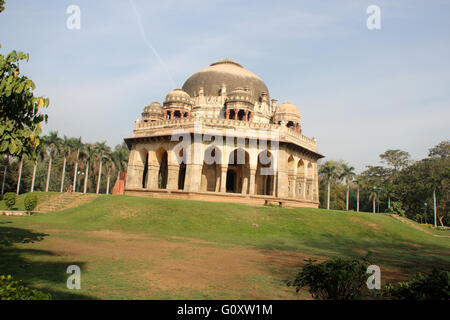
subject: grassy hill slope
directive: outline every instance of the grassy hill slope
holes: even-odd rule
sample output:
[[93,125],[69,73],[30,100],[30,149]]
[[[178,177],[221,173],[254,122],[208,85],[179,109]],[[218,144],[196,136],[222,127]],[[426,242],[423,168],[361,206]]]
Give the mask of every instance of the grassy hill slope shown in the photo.
[[[434,236],[411,227],[383,214],[360,213],[304,208],[257,207],[238,204],[101,195],[88,204],[62,211],[23,217],[0,217],[0,235],[6,239],[11,238],[8,248],[15,251],[14,256],[34,262],[44,259],[48,263],[58,262],[58,277],[27,277],[11,259],[0,259],[0,273],[13,272],[39,287],[51,289],[58,297],[70,298],[75,296],[64,288],[64,275],[61,269],[66,261],[80,260],[79,262],[90,266],[87,280],[91,287],[83,294],[91,298],[124,298],[128,297],[153,298],[296,298],[295,294],[286,289],[283,281],[292,277],[308,257],[314,257],[320,260],[332,257],[358,257],[369,251],[374,252],[374,263],[381,267],[383,279],[405,279],[420,271],[427,272],[434,266],[450,269],[450,238]],[[15,233],[43,233],[42,240],[31,243],[19,243],[20,237],[11,236]],[[112,273],[118,275],[119,289],[104,286],[101,279]],[[149,281],[151,289],[144,289],[130,279],[136,279],[138,272],[150,273],[148,277],[138,281]],[[212,267],[221,268],[221,256],[224,269],[220,275],[224,278],[218,282],[218,274],[210,273]],[[167,284],[174,275],[182,277],[189,287],[182,283]],[[45,255],[38,256],[32,252],[35,248],[46,250]],[[137,251],[133,257],[129,251],[119,252],[121,247]],[[96,254],[88,244],[99,248]],[[300,297],[308,299],[307,293],[301,293]],[[217,265],[205,266],[218,260]],[[202,279],[192,280],[194,274]],[[46,197],[41,192],[38,197]],[[225,276],[228,268],[230,276]]]

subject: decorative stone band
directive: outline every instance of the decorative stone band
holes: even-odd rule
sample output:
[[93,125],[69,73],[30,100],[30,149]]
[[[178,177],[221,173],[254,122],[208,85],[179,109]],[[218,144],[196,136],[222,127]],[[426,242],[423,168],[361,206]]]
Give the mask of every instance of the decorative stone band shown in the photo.
[[270,138],[270,131],[278,131],[280,141],[293,143],[301,146],[313,152],[317,152],[317,144],[315,139],[309,138],[294,130],[282,125],[266,123],[259,123],[219,118],[204,118],[190,117],[188,118],[177,118],[169,120],[164,120],[149,122],[137,121],[134,129],[132,138],[153,137],[163,135],[170,135],[172,130],[185,130],[192,133],[194,132],[194,123],[201,123],[203,130],[208,130],[208,135],[215,132],[219,135],[223,134],[225,130],[230,130],[243,131],[248,130],[253,131],[258,130],[263,136],[265,130]]

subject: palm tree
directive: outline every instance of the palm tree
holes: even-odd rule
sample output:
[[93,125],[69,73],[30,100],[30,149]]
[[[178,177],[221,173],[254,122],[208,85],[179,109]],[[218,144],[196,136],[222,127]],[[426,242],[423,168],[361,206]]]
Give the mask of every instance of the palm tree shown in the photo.
[[8,166],[10,166],[13,158],[8,155],[5,156],[7,157],[2,160],[6,160],[5,162],[3,175],[2,186],[1,192],[2,196],[4,194],[4,190],[6,178],[7,170]]
[[114,166],[117,170],[117,174],[116,183],[120,178],[120,172],[127,171],[127,167],[129,155],[129,151],[127,145],[123,143],[116,146],[114,150],[111,154],[111,159],[114,164]]
[[46,148],[48,153],[49,159],[47,178],[45,192],[48,192],[50,180],[52,161],[59,149],[61,138],[58,137],[58,132],[56,131],[51,131],[48,136],[44,136],[43,138],[45,147]]
[[81,136],[80,138],[72,138],[70,139],[73,150],[77,150],[76,154],[74,171],[73,186],[74,192],[76,189],[77,177],[78,163],[83,146],[83,144],[81,140]]
[[30,192],[34,192],[35,181],[36,175],[37,166],[39,159],[43,161],[45,159],[45,155],[46,151],[44,147],[43,148],[41,143],[38,147],[37,152],[36,158],[34,162],[33,170],[32,179],[31,185]]
[[327,210],[331,209],[330,208],[330,189],[331,181],[337,178],[338,177],[338,173],[337,171],[338,167],[333,163],[329,161],[327,161],[320,167],[320,171],[319,172],[324,178],[328,185],[327,198]]
[[19,162],[18,173],[18,180],[17,185],[16,194],[19,195],[20,187],[21,178],[22,174],[23,160],[23,154],[20,158]]
[[83,193],[86,193],[87,191],[88,176],[89,172],[89,168],[91,164],[91,162],[94,158],[95,154],[95,149],[93,145],[91,144],[86,144],[84,150],[84,156],[86,160],[86,167],[84,185],[84,189]]
[[106,162],[107,172],[107,179],[106,194],[110,194],[109,193],[110,182],[111,172],[114,167],[114,163],[111,158],[111,156],[110,154],[107,158]]
[[374,187],[371,192],[369,196],[369,200],[372,200],[373,202],[373,213],[376,213],[376,202],[378,199],[378,194],[375,187]]
[[346,211],[350,210],[349,209],[349,197],[350,185],[350,181],[352,181],[355,175],[354,168],[355,170],[355,168],[344,163],[344,164],[341,165],[341,172],[340,178],[345,180],[346,186]]
[[356,185],[357,189],[357,204],[356,208],[357,207],[356,211],[359,212],[360,204],[360,189],[361,179],[358,175],[354,181]]
[[64,138],[61,140],[60,147],[60,151],[63,155],[63,167],[61,177],[61,181],[60,192],[63,192],[64,185],[65,171],[66,166],[67,158],[71,156],[71,142],[69,138],[67,138],[64,134]]
[[100,187],[101,181],[102,168],[103,160],[105,156],[111,153],[111,149],[106,145],[106,141],[102,142],[99,142],[95,144],[95,151],[99,160],[99,169],[96,193],[99,194]]
[[126,171],[128,162],[129,153],[128,148],[125,143],[116,146],[114,150],[111,154],[112,161],[114,162],[114,165],[118,171]]

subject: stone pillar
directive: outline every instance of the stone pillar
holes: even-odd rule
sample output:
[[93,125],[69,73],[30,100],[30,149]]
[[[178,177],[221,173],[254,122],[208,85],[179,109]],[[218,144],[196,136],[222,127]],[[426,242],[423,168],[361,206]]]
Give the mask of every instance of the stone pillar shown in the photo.
[[234,109],[235,115],[235,119],[233,120],[238,120],[238,115],[239,109]]
[[225,114],[225,118],[228,119],[230,118],[230,110],[228,109],[226,109]]
[[248,110],[244,110],[245,114],[245,121],[248,121]]
[[186,168],[185,187],[185,191],[194,192],[196,192],[200,191],[201,181],[202,165],[193,163],[191,164],[187,164]]
[[296,192],[296,176],[291,176],[290,178],[289,176],[290,184],[290,192],[289,197],[294,198],[295,198]]
[[177,190],[178,188],[178,181],[179,169],[179,165],[177,164],[168,164],[168,169],[167,188],[169,190]]
[[167,110],[164,110],[163,113],[163,119],[166,120],[167,120]]
[[127,189],[130,188],[142,188],[142,183],[143,167],[138,165],[128,165],[127,175],[126,182]]
[[158,185],[159,163],[150,163],[148,164],[147,179],[147,189],[157,189]]
[[277,196],[280,197],[288,197],[288,176],[287,172],[279,169],[277,177],[278,181],[277,186]]
[[253,114],[251,111],[250,114],[249,121],[252,122],[253,122]]
[[227,173],[228,167],[223,165],[222,167],[221,165],[221,173],[220,188],[220,192],[226,192],[226,183]]
[[170,110],[170,119],[173,119],[174,118],[174,114],[175,110],[171,109],[173,110]]
[[250,195],[254,195],[255,193],[255,184],[256,168],[250,168],[250,177],[249,182],[250,184],[249,189],[249,193]]

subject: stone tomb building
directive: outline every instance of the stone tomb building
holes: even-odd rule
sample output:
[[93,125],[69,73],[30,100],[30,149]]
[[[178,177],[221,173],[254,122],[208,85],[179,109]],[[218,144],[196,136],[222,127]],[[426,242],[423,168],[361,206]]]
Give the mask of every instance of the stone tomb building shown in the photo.
[[183,86],[168,93],[163,103],[153,102],[144,108],[141,119],[136,121],[132,137],[125,139],[130,151],[125,189],[125,194],[186,199],[251,203],[255,204],[278,203],[293,206],[318,207],[318,179],[317,160],[323,157],[317,150],[316,140],[303,136],[301,116],[296,106],[287,101],[277,105],[277,100],[271,100],[267,86],[259,77],[233,60],[225,59],[216,62],[192,75]]

